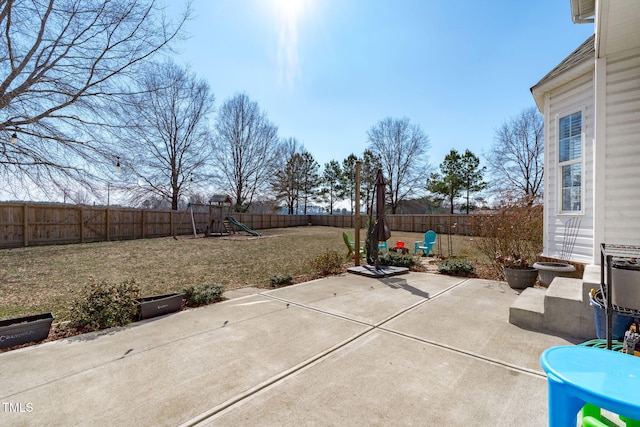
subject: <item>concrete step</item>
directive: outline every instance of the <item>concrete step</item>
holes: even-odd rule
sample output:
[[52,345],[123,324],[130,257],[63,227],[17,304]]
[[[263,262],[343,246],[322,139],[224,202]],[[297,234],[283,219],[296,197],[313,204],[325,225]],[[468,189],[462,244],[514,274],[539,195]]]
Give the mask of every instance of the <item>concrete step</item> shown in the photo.
[[587,265],[585,269],[582,280],[583,280],[583,291],[587,291],[587,301],[588,299],[588,293],[592,288],[597,290],[600,289],[600,281],[601,279],[600,274],[601,274],[599,265]]
[[589,293],[592,288],[599,288],[600,275],[598,266],[588,266],[582,279],[576,279],[561,277],[556,277],[548,288],[528,288],[519,295],[510,308],[510,323],[525,329],[538,330],[585,340],[595,338],[595,326],[593,310],[589,303]]
[[524,329],[535,330],[543,330],[544,308],[544,303],[546,292],[545,288],[537,288],[531,287],[525,289],[516,299],[510,307],[509,316],[509,322]]
[[590,339],[595,338],[595,327],[593,309],[589,304],[588,291],[585,292],[583,280],[560,277],[556,277],[547,290],[544,301],[544,318],[543,325],[544,329],[561,334],[583,339]]

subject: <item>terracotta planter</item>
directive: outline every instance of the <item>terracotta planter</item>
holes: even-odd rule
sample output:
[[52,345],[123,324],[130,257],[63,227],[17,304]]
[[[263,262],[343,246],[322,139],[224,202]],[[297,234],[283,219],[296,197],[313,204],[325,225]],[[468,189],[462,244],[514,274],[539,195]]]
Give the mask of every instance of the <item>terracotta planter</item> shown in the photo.
[[172,293],[174,294],[169,294],[146,297],[135,299],[138,304],[139,319],[145,319],[154,317],[178,311],[181,309],[182,305],[183,293]]
[[0,349],[7,348],[31,342],[36,342],[41,341],[47,338],[54,318],[52,313],[41,314],[8,319],[0,321]]
[[538,270],[532,267],[504,267],[503,270],[506,280],[510,287],[514,289],[523,289],[534,286],[536,282],[538,274]]

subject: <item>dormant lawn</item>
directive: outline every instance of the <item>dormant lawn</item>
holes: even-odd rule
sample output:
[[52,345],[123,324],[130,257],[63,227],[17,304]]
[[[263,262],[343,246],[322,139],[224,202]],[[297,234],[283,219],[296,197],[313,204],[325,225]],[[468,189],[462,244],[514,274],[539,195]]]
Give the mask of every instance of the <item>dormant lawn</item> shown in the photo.
[[[151,239],[22,248],[0,250],[0,319],[17,316],[52,311],[59,322],[68,318],[70,300],[89,285],[91,279],[113,283],[133,279],[140,285],[142,295],[154,295],[180,291],[187,286],[208,283],[223,284],[227,290],[249,286],[270,287],[270,276],[278,274],[291,274],[297,283],[315,277],[309,261],[328,250],[335,250],[344,255],[347,253],[340,228],[314,226],[263,230],[263,237],[255,238],[241,233],[227,237],[195,238],[187,236]],[[453,255],[469,257],[473,261],[479,261],[469,237],[465,236],[453,236]],[[391,248],[399,239],[412,249],[414,241],[423,239],[420,233],[393,232],[389,242]],[[442,252],[448,255],[447,238],[442,235]]]

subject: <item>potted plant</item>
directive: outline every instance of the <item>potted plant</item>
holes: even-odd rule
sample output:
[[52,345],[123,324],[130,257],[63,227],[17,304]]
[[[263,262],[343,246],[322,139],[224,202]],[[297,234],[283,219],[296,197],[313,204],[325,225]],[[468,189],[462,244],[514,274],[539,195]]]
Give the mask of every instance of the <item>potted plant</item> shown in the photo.
[[548,287],[556,277],[567,277],[577,270],[575,267],[567,262],[553,261],[541,261],[536,263],[532,266],[539,270],[539,277],[541,284]]
[[535,285],[538,274],[538,270],[530,265],[527,256],[514,255],[504,256],[499,251],[496,255],[496,262],[502,265],[504,277],[511,288],[516,289],[524,289]]
[[570,275],[577,270],[573,265],[568,262],[574,249],[576,239],[580,228],[581,221],[578,217],[573,217],[566,222],[563,237],[563,243],[560,257],[561,261],[539,261],[533,265],[539,270],[539,281],[545,286],[549,286],[555,277],[561,277]]
[[51,312],[40,314],[8,319],[0,321],[0,349],[7,348],[31,342],[41,341],[47,338],[54,318],[53,314]]
[[542,252],[543,246],[543,207],[532,197],[516,198],[510,197],[509,193],[504,193],[502,207],[496,212],[490,215],[477,215],[476,220],[480,238],[474,240],[473,244],[490,262],[490,266],[495,268],[497,276],[504,278],[513,289],[522,289],[532,286],[536,283],[537,271],[532,265],[537,259],[538,254]]

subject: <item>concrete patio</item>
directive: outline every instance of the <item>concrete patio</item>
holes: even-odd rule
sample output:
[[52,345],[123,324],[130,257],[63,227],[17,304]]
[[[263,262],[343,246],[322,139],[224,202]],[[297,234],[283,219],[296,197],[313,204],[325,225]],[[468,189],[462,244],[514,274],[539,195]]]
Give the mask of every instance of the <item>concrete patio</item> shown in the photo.
[[378,280],[350,274],[327,278],[271,291],[248,289],[227,293],[232,300],[134,324],[125,328],[84,335],[0,354],[0,425],[131,425],[156,426],[197,425],[226,426],[277,425],[353,425],[544,426],[547,421],[547,384],[537,358],[547,347],[576,343],[567,338],[522,329],[509,323],[509,308],[518,294],[502,282],[459,278],[427,273],[413,273]]

